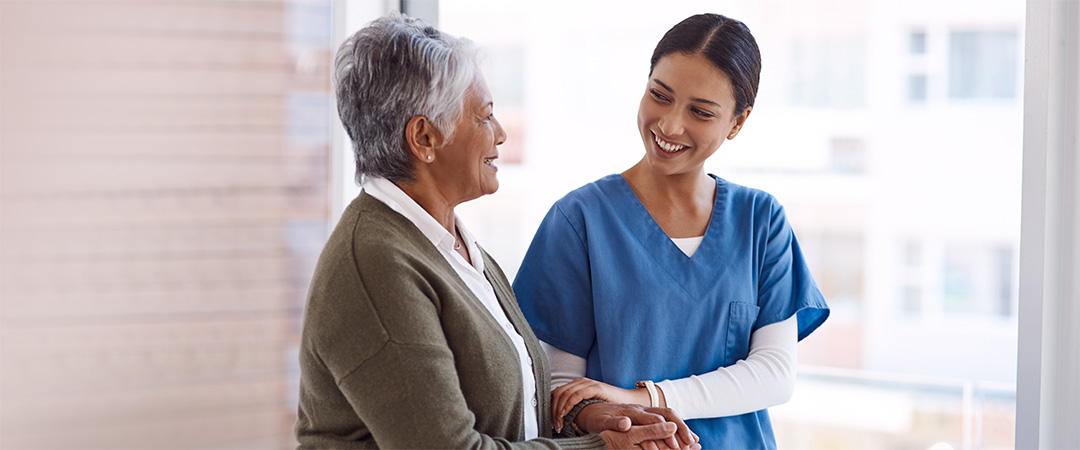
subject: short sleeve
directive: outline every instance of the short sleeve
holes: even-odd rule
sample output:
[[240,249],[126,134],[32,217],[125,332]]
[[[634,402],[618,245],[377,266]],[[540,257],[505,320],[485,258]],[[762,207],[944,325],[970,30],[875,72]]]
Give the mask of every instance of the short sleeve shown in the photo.
[[557,202],[545,217],[531,243],[513,283],[513,289],[521,310],[539,339],[555,347],[586,359],[595,341],[595,330],[585,223],[582,214],[562,209]]
[[807,265],[793,230],[788,222],[783,207],[773,200],[770,206],[769,226],[766,235],[758,280],[758,305],[761,309],[755,329],[774,323],[780,322],[796,315],[798,319],[798,339],[802,340],[820,326],[829,317],[829,309]]

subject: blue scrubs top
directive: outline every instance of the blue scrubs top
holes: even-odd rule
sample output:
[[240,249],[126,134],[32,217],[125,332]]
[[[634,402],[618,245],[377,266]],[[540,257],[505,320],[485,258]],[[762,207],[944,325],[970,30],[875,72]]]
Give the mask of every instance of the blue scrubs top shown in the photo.
[[[748,357],[751,333],[758,328],[797,316],[800,341],[827,320],[829,309],[809,271],[781,205],[770,194],[713,177],[717,183],[715,201],[703,241],[691,258],[686,256],[659,227],[620,174],[613,174],[577,189],[555,203],[539,227],[513,284],[518,303],[539,339],[587,360],[586,377],[629,389],[639,380],[678,379],[710,372]],[[766,409],[743,415],[686,421],[706,449],[774,449],[776,445]]]

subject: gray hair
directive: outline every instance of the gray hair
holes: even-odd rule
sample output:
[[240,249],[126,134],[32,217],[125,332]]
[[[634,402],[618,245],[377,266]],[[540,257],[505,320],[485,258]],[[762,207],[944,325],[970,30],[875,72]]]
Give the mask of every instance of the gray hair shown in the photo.
[[412,156],[405,140],[405,126],[412,117],[419,115],[428,118],[447,140],[452,138],[455,123],[463,112],[465,94],[478,72],[477,48],[470,40],[451,36],[425,24],[420,20],[396,13],[374,21],[345,40],[336,53],[333,78],[339,115],[346,132],[352,141],[358,182],[365,176],[374,176],[396,181],[414,181]]

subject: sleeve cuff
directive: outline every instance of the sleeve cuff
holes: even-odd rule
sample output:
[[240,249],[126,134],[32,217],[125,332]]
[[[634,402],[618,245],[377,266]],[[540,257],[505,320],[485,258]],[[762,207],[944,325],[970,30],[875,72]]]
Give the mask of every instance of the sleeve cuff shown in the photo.
[[599,450],[608,448],[602,437],[597,434],[591,434],[583,436],[561,439],[556,439],[556,441],[562,449],[575,450]]

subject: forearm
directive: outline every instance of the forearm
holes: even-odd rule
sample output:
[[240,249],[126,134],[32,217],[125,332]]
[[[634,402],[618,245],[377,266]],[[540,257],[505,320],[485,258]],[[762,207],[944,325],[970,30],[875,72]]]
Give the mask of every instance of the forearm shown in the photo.
[[541,341],[541,346],[548,360],[551,373],[551,386],[552,390],[579,378],[584,377],[586,373],[587,363],[585,359],[552,346],[545,342]]
[[760,328],[752,336],[749,356],[733,365],[700,375],[674,380],[666,380],[656,384],[664,393],[666,406],[674,410],[685,419],[705,418],[738,415],[763,409],[784,403],[790,399],[794,388],[797,357],[797,320],[794,316],[786,320]]
[[[673,409],[684,419],[706,418],[738,415],[763,409],[783,403],[789,400],[794,388],[797,357],[797,318],[794,316],[784,321],[763,327],[752,333],[749,356],[731,366],[721,368],[704,374],[656,383],[661,400],[660,405]],[[556,348],[542,343],[550,363],[553,389],[574,380],[585,376],[587,360]],[[648,397],[643,395],[639,405],[648,406]]]
[[[379,445],[384,448],[462,448],[485,449],[509,448],[522,449],[604,448],[596,436],[560,440],[541,439],[519,442],[511,442],[504,438],[487,435],[474,430],[475,418],[460,390],[456,387],[457,381],[453,371],[453,357],[449,349],[425,345],[408,345],[389,343],[381,351],[354,371],[340,382],[340,388]],[[422,367],[410,367],[407,362],[421,362]]]

